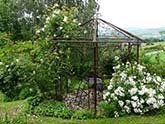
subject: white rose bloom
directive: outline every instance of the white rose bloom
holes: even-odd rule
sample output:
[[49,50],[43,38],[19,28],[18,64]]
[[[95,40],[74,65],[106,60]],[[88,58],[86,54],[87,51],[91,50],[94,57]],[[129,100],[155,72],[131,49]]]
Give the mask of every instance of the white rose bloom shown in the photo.
[[19,62],[19,59],[16,59],[16,62]]
[[128,105],[132,102],[130,100],[126,100],[126,104]]
[[87,30],[84,30],[84,34],[88,33],[87,32]]
[[116,61],[120,59],[119,58],[118,56],[115,56],[115,59]]
[[138,90],[139,95],[144,95],[145,94],[144,90],[140,90],[139,92]]
[[73,19],[74,24],[76,22],[78,21],[75,19]]
[[122,80],[125,80],[127,76],[127,73],[126,75],[123,71],[120,75]]
[[157,81],[161,82],[162,81],[160,77],[158,76],[156,76]]
[[0,61],[0,65],[3,65],[2,61],[1,63]]
[[59,29],[62,30],[64,28],[60,26]]
[[149,78],[150,74],[151,73],[146,73]]
[[54,11],[53,12],[53,13],[58,15],[59,13],[60,15],[60,10],[56,10]]
[[134,108],[134,112],[136,113],[140,113],[139,112],[137,108]]
[[133,86],[137,83],[132,79],[134,78],[130,76],[129,78],[128,76],[128,80],[129,80],[131,85]]
[[128,91],[131,95],[132,96],[137,93],[138,89],[135,87],[133,88],[132,88],[129,90]]
[[54,7],[58,7],[60,6],[56,3],[55,5],[54,3]]
[[123,101],[119,100],[118,103],[120,106],[121,107],[123,107],[124,103]]
[[149,91],[149,97],[153,97],[156,93],[156,91],[154,89],[150,88]]
[[126,62],[126,65],[130,65],[130,62]]
[[106,88],[109,90],[111,90],[113,87],[113,85],[111,84]]
[[155,103],[153,104],[153,108],[154,108],[158,109],[159,107],[157,103]]
[[156,103],[156,99],[153,97],[149,98],[148,99],[146,102],[148,105]]
[[40,29],[43,31],[45,31],[45,28]]
[[160,91],[163,92],[165,91],[165,82],[163,82],[160,88]]
[[131,111],[131,109],[127,106],[125,104],[124,108],[127,113],[130,113]]
[[120,65],[118,65],[113,68],[115,69],[119,69],[120,67]]
[[154,78],[153,80],[155,84],[160,85],[160,83]]
[[123,94],[124,90],[123,88],[119,86],[114,92],[116,95],[121,96],[125,96],[125,95],[124,92]]
[[64,17],[63,21],[66,22],[67,22],[68,18],[69,17],[64,16]]
[[50,19],[50,17],[48,17],[47,16],[46,21],[49,21]]
[[140,101],[141,105],[142,104],[145,102],[144,99],[141,98]]
[[40,32],[40,30],[38,30],[37,29],[36,34],[39,34]]
[[149,83],[152,79],[151,77],[146,77],[146,79]]
[[119,117],[119,114],[116,110],[114,113],[114,117],[116,118]]
[[160,93],[157,97],[159,98],[157,99],[163,100],[164,98],[165,97],[161,94]]
[[135,108],[137,107],[137,103],[133,101],[131,101],[131,103],[134,109]]
[[103,93],[103,99],[107,99],[105,98],[110,95],[109,91],[108,93],[107,91],[104,95]]
[[160,107],[164,106],[164,101],[163,100],[159,100],[158,102],[159,106],[162,106]]
[[104,93],[103,95],[103,99],[105,100],[106,99],[106,95]]
[[139,98],[136,96],[132,96],[131,99],[135,101],[137,101]]

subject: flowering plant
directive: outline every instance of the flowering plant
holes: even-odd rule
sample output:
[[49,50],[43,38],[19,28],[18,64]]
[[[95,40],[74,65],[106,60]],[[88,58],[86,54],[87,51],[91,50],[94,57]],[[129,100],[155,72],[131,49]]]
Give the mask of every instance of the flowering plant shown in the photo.
[[146,68],[143,66],[139,64],[135,63],[136,64],[131,64],[128,62],[124,65],[125,64],[120,64],[114,67],[115,73],[113,73],[113,76],[108,87],[107,86],[107,90],[103,96],[104,100],[105,100],[107,105],[115,107],[114,111],[110,111],[112,112],[108,115],[116,117],[121,116],[124,114],[141,114],[141,115],[154,110],[158,110],[160,108],[164,105],[164,98],[163,93],[165,90],[165,83],[159,76],[155,75],[151,75],[150,73],[146,72]]
[[78,26],[79,24],[77,20],[74,16],[75,15],[75,11],[76,9],[74,7],[70,8],[64,7],[60,8],[58,4],[54,4],[53,6],[48,8],[48,14],[47,14],[42,18],[45,18],[45,21],[43,27],[37,30],[36,29],[36,34],[39,35],[43,36],[45,35],[49,37],[59,37],[68,38],[72,36],[76,36],[78,35],[80,30],[74,31]]

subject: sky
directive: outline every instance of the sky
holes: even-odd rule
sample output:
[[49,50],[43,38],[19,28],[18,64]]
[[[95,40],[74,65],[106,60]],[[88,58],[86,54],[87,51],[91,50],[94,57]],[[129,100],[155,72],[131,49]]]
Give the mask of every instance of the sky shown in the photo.
[[154,28],[165,27],[165,0],[98,0],[100,5],[100,8],[101,18],[110,22],[111,23],[124,28],[132,27],[143,28]]

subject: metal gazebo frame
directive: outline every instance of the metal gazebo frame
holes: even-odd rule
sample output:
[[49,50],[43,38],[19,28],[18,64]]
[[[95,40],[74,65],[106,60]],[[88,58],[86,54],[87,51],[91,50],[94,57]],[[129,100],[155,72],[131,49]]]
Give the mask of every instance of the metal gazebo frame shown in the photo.
[[[142,42],[144,42],[144,40],[125,30],[100,18],[96,17],[78,26],[82,27],[91,23],[93,24],[93,27],[90,28],[93,28],[93,35],[91,38],[83,37],[73,37],[67,38],[55,37],[51,40],[60,43],[77,43],[75,44],[82,43],[84,44],[89,43],[93,43],[94,45],[92,46],[93,50],[93,67],[94,73],[93,71],[94,83],[94,87],[93,85],[94,91],[94,113],[96,116],[97,110],[97,91],[96,87],[97,83],[98,67],[98,49],[101,47],[109,47],[105,44],[99,47],[98,43],[106,43],[109,41],[116,41],[112,43],[116,43],[119,44],[126,43],[128,46],[128,61],[130,60],[130,56],[131,48],[132,46],[136,46],[136,60],[138,64],[139,62],[139,48]],[[99,37],[98,33],[98,29],[99,21],[100,21],[108,26],[123,36],[121,37],[110,37],[112,36],[104,37]],[[80,46],[71,46],[74,47],[82,47]],[[91,46],[85,46],[88,48],[90,47],[91,49]]]

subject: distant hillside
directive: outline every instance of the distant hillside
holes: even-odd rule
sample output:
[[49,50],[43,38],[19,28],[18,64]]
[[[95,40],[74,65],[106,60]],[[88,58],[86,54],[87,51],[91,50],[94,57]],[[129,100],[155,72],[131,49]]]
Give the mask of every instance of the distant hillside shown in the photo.
[[148,29],[140,28],[127,28],[125,29],[132,33],[140,37],[145,39],[152,38],[158,39],[165,40],[165,32],[164,34],[160,34],[160,32],[165,31],[165,27],[160,27],[162,28],[152,28]]

